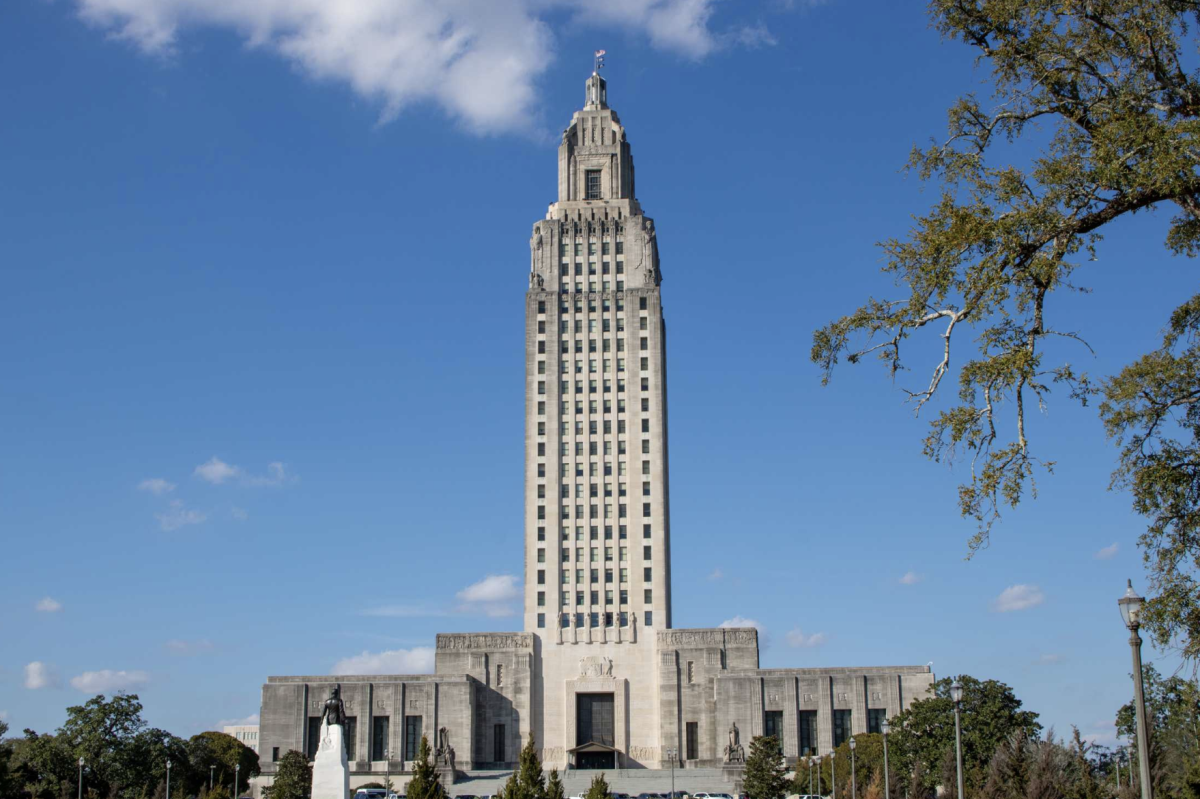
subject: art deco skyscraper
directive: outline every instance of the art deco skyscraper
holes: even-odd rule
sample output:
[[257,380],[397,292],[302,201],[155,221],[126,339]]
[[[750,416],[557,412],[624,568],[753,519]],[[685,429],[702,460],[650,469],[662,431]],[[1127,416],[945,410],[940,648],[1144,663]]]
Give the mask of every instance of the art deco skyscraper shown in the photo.
[[661,303],[658,252],[652,219],[645,217],[636,198],[632,152],[617,114],[608,106],[605,80],[595,73],[586,82],[586,102],[564,132],[558,152],[558,199],[532,230],[530,282],[526,300],[526,441],[525,630],[539,634],[545,647],[556,644],[625,641],[645,627],[648,634],[671,625],[669,504],[665,328]]

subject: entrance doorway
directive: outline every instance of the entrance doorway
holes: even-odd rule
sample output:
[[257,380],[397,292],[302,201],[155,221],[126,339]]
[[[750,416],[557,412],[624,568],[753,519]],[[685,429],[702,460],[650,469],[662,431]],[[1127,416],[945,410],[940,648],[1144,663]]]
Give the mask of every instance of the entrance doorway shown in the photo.
[[611,769],[616,767],[614,724],[614,693],[578,693],[576,697],[576,710],[575,767],[579,769]]
[[576,753],[576,763],[575,768],[579,770],[592,769],[605,769],[610,770],[615,768],[615,753],[611,751],[602,752],[602,751],[580,751]]

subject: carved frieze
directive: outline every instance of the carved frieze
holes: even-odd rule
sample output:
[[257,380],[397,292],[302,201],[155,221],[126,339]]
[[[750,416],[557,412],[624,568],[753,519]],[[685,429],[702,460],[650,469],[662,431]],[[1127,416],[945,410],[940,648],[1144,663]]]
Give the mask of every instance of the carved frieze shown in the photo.
[[437,634],[436,644],[438,651],[458,651],[477,650],[490,651],[516,649],[533,649],[533,633],[485,633],[481,634],[461,633],[459,634]]
[[613,661],[609,658],[603,656],[593,655],[580,658],[580,678],[612,678]]

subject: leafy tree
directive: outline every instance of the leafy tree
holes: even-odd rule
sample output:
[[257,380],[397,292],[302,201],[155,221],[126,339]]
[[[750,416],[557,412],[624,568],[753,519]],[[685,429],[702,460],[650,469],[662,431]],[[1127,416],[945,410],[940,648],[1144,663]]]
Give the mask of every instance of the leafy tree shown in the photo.
[[1005,738],[998,746],[988,764],[981,794],[981,799],[1024,799],[1029,779],[1030,761],[1029,742],[1024,730],[1018,729]]
[[873,774],[868,784],[864,795],[865,799],[884,799],[884,789],[882,775],[882,770],[876,770]]
[[210,775],[210,767],[214,767],[214,784],[231,786],[236,773],[238,780],[237,790],[239,796],[249,788],[249,780],[260,773],[260,763],[257,753],[234,737],[221,732],[207,731],[192,737],[186,745],[192,762],[193,780],[192,790],[197,793],[202,786],[207,786]]
[[520,752],[518,768],[509,779],[504,787],[502,795],[503,799],[546,799],[546,786],[541,763],[536,750],[532,732],[530,732],[527,742]]
[[[1175,795],[1183,790],[1187,773],[1200,766],[1200,688],[1192,681],[1175,676],[1163,677],[1150,662],[1143,666],[1143,678],[1148,726],[1151,736],[1151,771],[1155,792],[1161,795]],[[1117,734],[1134,743],[1129,754],[1132,766],[1136,774],[1140,755],[1136,745],[1136,719],[1132,700],[1119,709],[1116,716]]]
[[275,778],[270,788],[270,799],[306,799],[310,796],[312,787],[312,768],[306,756],[295,750],[290,750],[280,758]]
[[565,791],[556,768],[552,768],[546,784],[545,799],[565,799]]
[[[968,675],[960,675],[963,693],[961,712],[964,779],[968,795],[974,795],[985,781],[987,765],[999,746],[1011,735],[1019,734],[1028,739],[1037,739],[1041,729],[1036,713],[1024,710],[1009,686],[994,680],[981,681]],[[889,754],[894,768],[902,772],[912,772],[920,765],[924,787],[931,790],[940,783],[945,790],[956,791],[954,776],[946,783],[943,773],[947,755],[950,759],[950,774],[954,775],[954,705],[949,693],[953,676],[936,681],[931,697],[917,700],[891,722],[892,732],[889,737]]]
[[0,719],[0,797],[7,797],[14,796],[16,792],[16,777],[14,772],[13,753],[13,746],[6,738],[9,727],[4,721]]
[[786,794],[789,784],[785,777],[786,771],[778,739],[773,736],[755,736],[751,741],[748,755],[746,759],[743,788],[752,799],[782,799]]
[[585,795],[585,799],[610,799],[610,789],[603,773],[597,773],[594,777],[588,790]]
[[[1148,625],[1160,643],[1181,636],[1189,658],[1200,654],[1200,610],[1195,575],[1200,556],[1200,430],[1200,351],[1196,347],[1200,297],[1181,298],[1161,347],[1096,385],[1066,362],[1067,348],[1086,353],[1081,337],[1055,323],[1050,299],[1072,285],[1082,261],[1094,259],[1101,232],[1110,222],[1164,205],[1177,211],[1165,241],[1170,250],[1193,257],[1200,249],[1200,80],[1183,66],[1188,23],[1198,17],[1195,0],[931,0],[930,15],[943,36],[972,46],[991,70],[992,102],[966,95],[949,108],[947,138],[911,153],[910,169],[941,184],[940,196],[904,239],[884,240],[885,268],[901,289],[895,298],[869,298],[862,307],[814,332],[811,359],[822,367],[826,382],[842,357],[852,363],[874,353],[894,375],[903,368],[910,337],[937,338],[934,370],[907,394],[917,413],[936,398],[957,362],[958,400],[934,416],[923,445],[926,456],[938,462],[964,452],[971,457],[970,480],[959,487],[959,510],[979,524],[968,551],[983,547],[1000,512],[1035,491],[1035,470],[1054,468],[1034,447],[1026,421],[1027,408],[1045,405],[1055,387],[1082,402],[1101,391],[1100,417],[1120,448],[1113,483],[1132,489],[1135,509],[1150,521],[1141,543],[1157,589],[1146,610]],[[1051,133],[1036,156],[1022,163],[1010,143],[1023,139],[1031,123]]]
[[433,764],[430,759],[430,749],[427,737],[423,734],[413,766],[413,775],[407,787],[406,792],[408,799],[444,799],[444,790],[438,778]]

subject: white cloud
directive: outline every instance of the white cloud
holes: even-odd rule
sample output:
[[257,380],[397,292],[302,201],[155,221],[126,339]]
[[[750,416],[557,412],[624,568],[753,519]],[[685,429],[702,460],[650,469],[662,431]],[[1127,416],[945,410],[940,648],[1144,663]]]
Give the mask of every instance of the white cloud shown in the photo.
[[522,594],[521,585],[516,576],[506,574],[502,575],[488,575],[483,579],[457,592],[456,596],[463,603],[460,612],[482,611],[489,616],[498,617],[512,615],[515,611],[510,603],[520,598]]
[[248,519],[248,513],[246,509],[234,507],[231,510],[231,514],[235,520],[244,521]]
[[899,582],[904,585],[914,585],[920,582],[924,579],[924,576],[913,571],[907,571],[899,580]]
[[992,609],[997,612],[1006,612],[1026,610],[1042,604],[1045,598],[1043,592],[1035,585],[1017,584],[1006,588],[997,598],[992,601]]
[[62,683],[53,667],[40,661],[32,661],[24,667],[24,687],[33,690],[48,688],[58,688]]
[[1100,560],[1108,560],[1114,557],[1117,553],[1119,549],[1118,543],[1114,542],[1114,543],[1099,550],[1094,554],[1094,558]]
[[316,80],[345,83],[357,94],[379,104],[383,121],[416,103],[431,102],[472,130],[481,133],[532,129],[539,95],[538,79],[555,60],[555,38],[550,21],[565,27],[577,24],[644,34],[653,46],[696,60],[720,48],[738,45],[757,46],[774,42],[764,27],[742,25],[725,32],[714,31],[708,24],[718,0],[504,0],[252,0],[76,0],[82,19],[114,37],[130,42],[147,54],[168,57],[178,54],[181,36],[189,29],[212,27],[233,31],[251,47],[273,52]]
[[70,679],[70,684],[79,691],[87,693],[104,693],[135,688],[146,684],[149,680],[149,676],[146,672],[137,670],[130,671],[105,669],[97,671],[87,671]]
[[722,622],[717,626],[720,628],[743,628],[752,627],[761,631],[765,628],[756,620],[740,616],[735,614],[735,616]]
[[1060,663],[1063,661],[1063,656],[1055,653],[1041,655],[1035,662],[1035,665],[1052,665]]
[[166,642],[165,647],[172,653],[177,655],[186,656],[196,655],[208,652],[214,649],[214,645],[209,639],[182,640],[180,639],[173,639]]
[[227,719],[223,719],[216,722],[215,728],[219,730],[227,726],[243,726],[258,725],[260,722],[260,717],[258,713],[255,713],[243,718]]
[[195,467],[193,474],[213,484],[219,485],[240,474],[240,468],[224,462],[214,455],[210,460]]
[[373,653],[365,651],[359,655],[341,659],[335,663],[330,673],[334,675],[396,675],[433,673],[434,664],[434,649],[429,647],[416,647],[408,650],[402,649]]
[[138,489],[143,491],[147,491],[156,495],[172,492],[177,486],[162,478],[149,478],[139,482]]
[[296,481],[296,477],[287,473],[285,465],[281,462],[276,461],[269,464],[265,475],[257,476],[246,475],[242,481],[243,485],[256,487],[271,486],[279,486]]
[[786,634],[785,638],[790,646],[797,648],[809,648],[821,646],[827,641],[827,635],[822,632],[814,633],[810,635],[806,635],[798,628],[794,628]]
[[0,721],[7,721],[8,717],[8,711],[4,710],[0,710]]
[[186,509],[181,500],[173,500],[169,509],[166,513],[155,514],[155,518],[159,521],[161,529],[166,532],[170,532],[187,525],[199,524],[205,521],[207,517],[205,513],[192,509]]
[[62,603],[48,596],[36,602],[35,610],[39,612],[53,613],[61,611],[63,607]]
[[723,572],[720,568],[716,568],[708,575],[707,579],[710,581],[715,581],[719,580],[723,578]]

